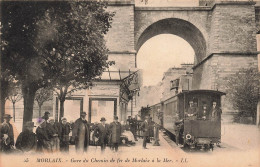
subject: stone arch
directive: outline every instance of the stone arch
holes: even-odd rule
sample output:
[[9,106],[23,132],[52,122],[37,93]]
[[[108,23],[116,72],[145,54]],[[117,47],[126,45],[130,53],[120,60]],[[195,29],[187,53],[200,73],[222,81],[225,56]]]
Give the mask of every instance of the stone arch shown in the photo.
[[156,22],[147,27],[142,33],[137,41],[136,46],[136,50],[137,52],[144,43],[151,38],[157,35],[164,34],[171,34],[176,35],[182,38],[188,42],[192,47],[193,48],[195,53],[195,57],[194,64],[196,64],[200,62],[206,57],[207,47],[206,41],[202,33],[196,26],[189,22],[181,19],[174,18],[171,18],[167,19],[163,19]]

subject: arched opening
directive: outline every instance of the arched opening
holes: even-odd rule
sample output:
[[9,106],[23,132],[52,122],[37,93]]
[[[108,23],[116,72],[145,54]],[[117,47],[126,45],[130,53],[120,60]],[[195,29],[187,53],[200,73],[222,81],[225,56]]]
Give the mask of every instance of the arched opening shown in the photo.
[[160,34],[162,35],[157,35],[151,38],[144,43],[139,50],[137,56],[137,68],[142,69],[143,77],[143,86],[147,86],[156,85],[162,81],[163,75],[166,71],[170,69],[170,68],[179,67],[183,64],[194,64],[194,50],[188,42],[181,38],[175,35],[169,34]]
[[191,46],[194,50],[195,54],[194,60],[194,64],[201,62],[206,55],[206,42],[204,37],[200,30],[195,26],[189,22],[181,19],[174,18],[170,18],[168,19],[164,19],[156,22],[151,25],[145,29],[139,38],[136,44],[136,48],[137,52],[138,52],[141,46],[148,40],[153,37],[157,35],[164,34],[172,34],[180,37],[187,41]]

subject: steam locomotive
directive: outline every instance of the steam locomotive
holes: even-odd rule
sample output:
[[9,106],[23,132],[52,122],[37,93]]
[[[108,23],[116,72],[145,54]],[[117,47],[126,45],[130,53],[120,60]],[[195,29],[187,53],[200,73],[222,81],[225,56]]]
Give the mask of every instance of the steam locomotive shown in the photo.
[[143,114],[150,116],[154,122],[162,127],[173,140],[177,143],[175,144],[190,148],[211,149],[213,150],[214,144],[218,145],[221,141],[221,96],[225,95],[225,93],[219,91],[213,90],[182,90],[171,97],[159,103],[149,107]]

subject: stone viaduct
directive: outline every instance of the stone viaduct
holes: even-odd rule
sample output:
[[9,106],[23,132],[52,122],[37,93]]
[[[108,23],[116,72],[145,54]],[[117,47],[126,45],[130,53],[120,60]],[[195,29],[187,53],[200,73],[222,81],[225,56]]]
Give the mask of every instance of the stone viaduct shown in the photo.
[[[72,96],[66,99],[65,104],[65,110],[63,115],[59,113],[59,99],[53,98],[52,104],[47,104],[46,111],[53,110],[52,116],[57,120],[64,115],[68,120],[76,120],[79,116],[80,112],[84,111],[88,113],[88,118],[89,122],[98,122],[102,116],[105,116],[108,122],[112,121],[114,115],[118,115],[121,122],[125,121],[127,116],[137,114],[133,112],[133,100],[129,103],[132,97],[137,95],[129,93],[129,89],[126,78],[130,78],[132,72],[138,68],[138,63],[136,57],[140,48],[146,41],[155,36],[161,34],[174,34],[186,40],[193,48],[195,52],[193,72],[193,89],[217,89],[225,92],[225,79],[229,74],[233,74],[241,68],[257,67],[257,53],[256,36],[260,31],[260,7],[253,2],[245,1],[229,1],[219,2],[212,0],[201,1],[200,5],[196,7],[140,7],[136,6],[134,0],[109,0],[109,5],[108,10],[115,12],[111,29],[105,37],[109,51],[109,60],[113,60],[117,63],[102,74],[101,80],[94,82],[92,87],[87,90],[75,92]],[[231,110],[230,105],[223,98],[222,105],[224,112]],[[38,110],[35,110],[34,117],[38,117]],[[172,56],[173,62],[175,55]],[[21,114],[19,118],[23,118]]]
[[[123,0],[120,1],[110,0],[108,9],[116,13],[112,24],[112,28],[106,37],[108,46],[110,50],[109,59],[116,61],[116,68],[123,69],[138,68],[138,62],[136,62],[136,56],[139,49],[146,41],[155,36],[161,34],[174,34],[184,39],[193,47],[195,54],[194,62],[193,89],[217,89],[225,92],[225,79],[229,74],[233,74],[241,68],[257,67],[257,54],[256,35],[260,29],[260,9],[255,2],[243,1],[231,1],[217,2],[209,1],[210,6],[184,7],[136,7],[133,0]],[[223,107],[228,111],[228,103],[222,103]],[[200,3],[200,5],[205,5],[205,3]]]

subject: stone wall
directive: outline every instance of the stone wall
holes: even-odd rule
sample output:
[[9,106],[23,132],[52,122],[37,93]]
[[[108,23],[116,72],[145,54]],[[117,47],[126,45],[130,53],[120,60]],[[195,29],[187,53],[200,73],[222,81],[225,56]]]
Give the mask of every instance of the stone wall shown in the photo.
[[109,55],[108,59],[111,60],[115,61],[115,67],[118,69],[124,70],[132,68],[134,68],[136,63],[135,62],[135,57],[136,53],[134,49],[134,3],[131,1],[124,0],[126,1],[119,2],[121,1],[114,1],[110,2],[108,9],[108,11],[116,13],[115,14],[114,18],[113,16],[112,26],[106,36],[105,35],[106,44],[109,50]]
[[256,36],[255,11],[254,6],[249,3],[232,3],[228,4],[220,3],[215,5],[213,9],[211,25],[210,40],[209,39],[210,45],[210,53],[231,52],[256,52]]
[[[229,54],[213,54],[207,61],[196,68],[194,70],[193,81],[193,85],[192,89],[210,89],[217,90],[225,92],[226,90],[226,78],[240,70],[242,68],[251,68],[249,67],[257,68],[257,56],[255,55],[249,55]],[[223,97],[222,100],[222,104],[223,112],[233,112],[232,105],[227,101],[225,97]]]

